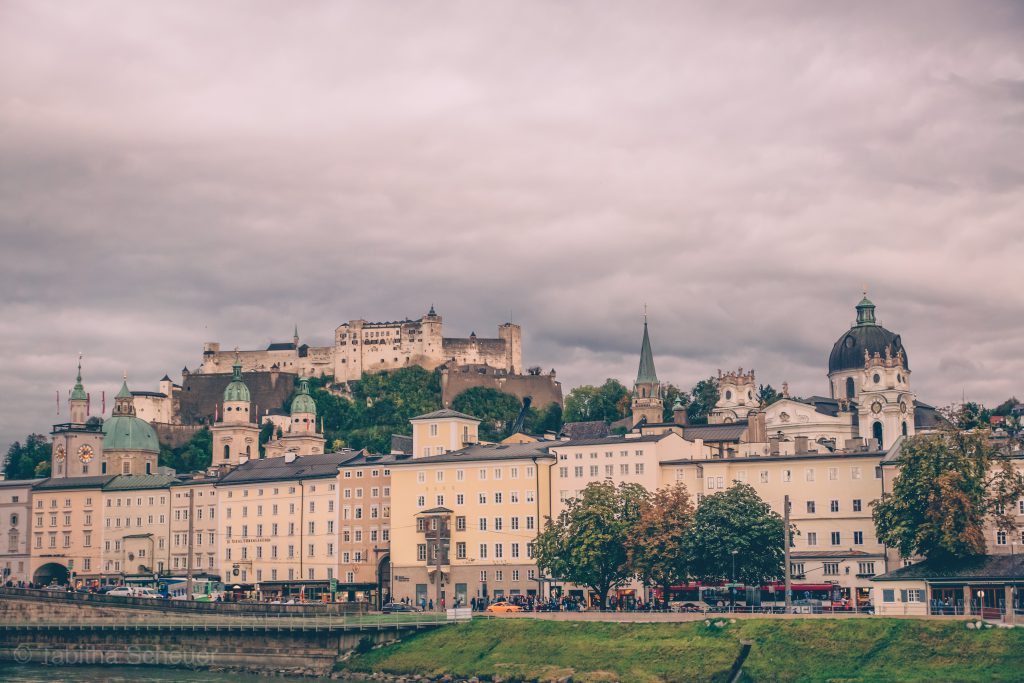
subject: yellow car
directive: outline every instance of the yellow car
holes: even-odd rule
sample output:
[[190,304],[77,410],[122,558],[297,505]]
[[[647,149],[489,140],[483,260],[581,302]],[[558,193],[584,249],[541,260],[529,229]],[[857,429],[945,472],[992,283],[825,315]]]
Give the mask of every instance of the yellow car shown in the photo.
[[511,613],[522,612],[522,608],[517,605],[505,602],[497,602],[488,606],[485,611],[491,613]]

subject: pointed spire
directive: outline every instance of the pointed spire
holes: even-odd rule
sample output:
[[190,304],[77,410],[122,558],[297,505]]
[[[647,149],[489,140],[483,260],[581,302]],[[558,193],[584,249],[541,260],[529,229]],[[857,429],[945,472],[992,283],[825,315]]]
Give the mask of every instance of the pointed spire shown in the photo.
[[637,384],[652,383],[658,383],[648,329],[646,310],[645,313],[643,336],[638,373],[636,381]]
[[429,310],[428,315],[429,316],[436,316],[436,312],[433,303],[432,302]]
[[297,322],[294,327],[293,340],[296,346],[298,346],[299,336],[297,325]]
[[88,399],[82,383],[81,368],[82,354],[79,352],[78,363],[78,367],[76,379],[76,383],[71,393],[70,400],[79,400],[84,401]]

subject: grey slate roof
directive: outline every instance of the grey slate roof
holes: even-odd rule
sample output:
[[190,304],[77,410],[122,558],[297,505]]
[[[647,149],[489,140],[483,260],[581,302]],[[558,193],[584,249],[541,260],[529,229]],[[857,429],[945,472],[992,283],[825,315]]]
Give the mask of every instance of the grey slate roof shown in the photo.
[[603,438],[609,436],[610,432],[608,424],[600,420],[598,421],[570,422],[563,425],[560,435],[569,438],[570,440],[583,439]]
[[412,437],[406,435],[392,434],[391,439],[391,451],[394,453],[400,453],[411,454],[413,445]]
[[396,455],[386,454],[376,454],[361,452],[349,460],[342,462],[338,467],[352,467],[394,464],[397,460]]
[[72,477],[50,478],[44,480],[34,487],[35,490],[66,490],[86,488],[100,488],[116,477],[118,475],[95,475],[97,476],[79,477]]
[[160,488],[167,487],[176,481],[176,477],[169,475],[119,475],[102,487],[105,490],[130,490]]
[[35,479],[11,480],[0,480],[0,488],[9,487],[27,486],[32,487],[45,480],[42,478],[33,478]]
[[708,425],[683,426],[683,438],[689,441],[700,439],[707,443],[732,442],[739,442],[748,426],[748,421],[735,421],[737,422]]
[[239,466],[218,480],[217,486],[264,482],[336,477],[341,464],[358,456],[359,452],[351,450],[344,450],[339,452],[296,457],[292,462],[286,462],[286,457],[276,457],[251,460]]
[[545,445],[551,448],[603,445],[627,445],[633,443],[650,443],[657,442],[668,436],[669,432],[653,435],[632,436],[628,438],[626,435],[611,435],[602,438],[584,439],[579,439],[564,441],[546,442],[537,445]]
[[441,409],[432,412],[411,418],[411,420],[422,420],[448,418],[460,418],[467,419],[479,422],[479,418],[474,417],[451,409]]
[[268,344],[267,351],[294,350],[297,348],[293,342],[275,342]]
[[483,444],[474,445],[458,450],[439,455],[416,458],[405,457],[396,459],[394,464],[398,466],[441,463],[466,462],[481,462],[533,458],[554,458],[546,451],[552,442],[537,442],[522,444]]
[[1024,557],[1016,555],[986,555],[946,564],[939,564],[928,560],[912,565],[898,568],[883,575],[874,577],[873,581],[896,581],[911,580],[944,581],[970,580],[977,581],[987,580],[998,581],[1010,579],[1024,580]]

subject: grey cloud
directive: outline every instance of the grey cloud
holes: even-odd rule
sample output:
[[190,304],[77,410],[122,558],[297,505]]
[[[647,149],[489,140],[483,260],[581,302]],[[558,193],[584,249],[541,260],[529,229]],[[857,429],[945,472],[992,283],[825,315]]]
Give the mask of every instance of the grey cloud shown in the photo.
[[804,395],[823,392],[827,352],[851,320],[861,285],[868,285],[883,323],[904,335],[921,399],[941,405],[967,396],[993,403],[1021,390],[1019,340],[1024,332],[1021,227],[1024,216],[1024,10],[1019,3],[723,3],[705,6],[680,3],[250,3],[12,2],[0,10],[0,443],[46,427],[52,419],[54,391],[66,392],[78,350],[84,351],[90,392],[115,391],[125,368],[137,389],[198,362],[203,340],[251,348],[289,336],[294,322],[308,341],[326,343],[341,320],[416,317],[436,303],[450,334],[489,334],[510,314],[523,325],[526,362],[556,369],[566,386],[635,374],[642,308],[647,303],[660,376],[683,387],[728,366],[755,367],[759,379]]

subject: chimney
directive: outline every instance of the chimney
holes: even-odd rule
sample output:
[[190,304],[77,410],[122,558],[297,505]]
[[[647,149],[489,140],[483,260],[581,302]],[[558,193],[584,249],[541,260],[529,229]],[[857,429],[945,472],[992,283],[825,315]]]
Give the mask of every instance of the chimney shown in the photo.
[[760,410],[754,410],[749,413],[748,418],[747,441],[751,443],[765,443],[767,439],[766,420],[764,411]]
[[780,449],[780,445],[779,447],[780,440],[778,436],[774,436],[769,439],[769,454],[775,456],[779,455]]
[[297,459],[297,454],[293,452],[286,452],[284,458],[286,463],[292,463]]
[[688,422],[686,407],[677,401],[673,407],[673,422],[679,425],[686,426]]
[[808,452],[808,437],[804,436],[795,436],[794,439],[794,446],[796,454],[803,454]]

